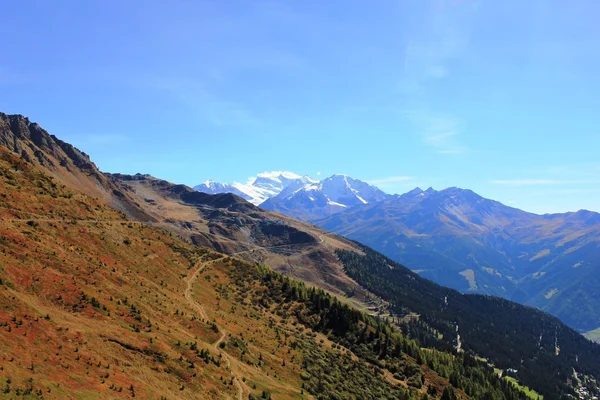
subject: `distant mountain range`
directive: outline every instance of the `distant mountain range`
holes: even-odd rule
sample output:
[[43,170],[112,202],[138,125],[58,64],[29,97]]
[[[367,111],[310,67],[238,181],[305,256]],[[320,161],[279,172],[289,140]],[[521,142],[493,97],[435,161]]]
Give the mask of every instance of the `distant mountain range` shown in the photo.
[[424,190],[418,188],[401,195],[388,195],[375,187],[343,175],[335,175],[318,182],[310,181],[306,183],[295,181],[263,202],[260,207],[314,223],[327,230],[335,232],[368,245],[397,261],[412,268],[422,276],[464,292],[496,295],[548,311],[583,333],[600,327],[600,214],[583,210],[572,213],[540,215],[526,212],[480,196],[472,191],[453,187],[438,191],[431,188]]
[[198,191],[211,194],[230,193],[236,194],[266,210],[275,211],[306,221],[329,216],[343,211],[354,206],[377,202],[391,197],[379,189],[367,183],[350,177],[346,175],[333,175],[320,181],[315,180],[307,176],[301,176],[291,172],[273,171],[259,174],[255,177],[249,178],[246,184],[237,183],[227,184],[220,183],[209,180],[193,188]]
[[290,187],[259,205],[266,209],[279,212],[303,220],[311,220],[336,214],[344,211],[354,206],[368,204],[386,199],[389,196],[377,188],[359,180],[353,179],[345,175],[334,175],[317,183],[306,184],[301,187]]
[[313,222],[322,227],[369,245],[393,259],[415,269],[422,276],[462,291],[495,295],[540,308],[553,314],[580,331],[589,331],[600,327],[600,214],[588,211],[547,215],[532,214],[482,197],[471,191],[457,188],[449,188],[441,191],[416,189],[403,195],[397,195],[380,202],[350,209],[342,213]]
[[306,176],[301,176],[290,172],[282,171],[263,172],[254,177],[249,178],[245,184],[237,182],[231,183],[219,183],[212,180],[208,180],[193,188],[197,191],[210,194],[233,193],[256,205],[259,205],[268,199],[277,195],[286,188],[292,186],[296,186],[300,187],[305,184],[312,184],[318,182]]

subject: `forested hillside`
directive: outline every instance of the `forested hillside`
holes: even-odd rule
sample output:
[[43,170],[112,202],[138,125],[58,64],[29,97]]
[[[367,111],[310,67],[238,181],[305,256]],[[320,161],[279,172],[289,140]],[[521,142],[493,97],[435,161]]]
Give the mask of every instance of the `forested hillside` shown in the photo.
[[[578,385],[575,372],[598,379],[600,375],[600,346],[592,343],[554,317],[537,310],[495,297],[478,295],[466,295],[438,285],[421,277],[399,264],[363,245],[364,255],[349,251],[339,250],[338,255],[344,264],[348,274],[366,288],[389,302],[394,313],[393,318],[402,321],[404,332],[411,337],[417,339],[421,345],[449,349],[459,347],[487,359],[498,368],[516,370],[514,374],[525,384],[543,394],[547,399],[558,398],[575,394],[573,387]],[[597,391],[596,383],[590,380],[586,385]]]

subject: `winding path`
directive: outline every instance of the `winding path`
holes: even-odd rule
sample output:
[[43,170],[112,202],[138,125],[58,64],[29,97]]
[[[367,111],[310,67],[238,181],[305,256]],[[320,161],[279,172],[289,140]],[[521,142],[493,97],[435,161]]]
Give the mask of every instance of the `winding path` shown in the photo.
[[[199,260],[196,264],[197,267],[192,275],[188,279],[187,286],[184,295],[189,304],[198,312],[202,319],[208,322],[208,318],[204,309],[198,302],[193,299],[191,291],[194,282],[202,271],[211,263],[221,260],[221,258],[205,262]],[[212,345],[216,352],[221,355],[227,366],[233,376],[233,384],[237,387],[238,395],[238,400],[243,400],[244,396],[244,391],[239,379],[234,372],[231,366],[230,356],[219,348],[219,345],[226,339],[226,332],[223,330],[219,330],[220,336],[218,340]]]

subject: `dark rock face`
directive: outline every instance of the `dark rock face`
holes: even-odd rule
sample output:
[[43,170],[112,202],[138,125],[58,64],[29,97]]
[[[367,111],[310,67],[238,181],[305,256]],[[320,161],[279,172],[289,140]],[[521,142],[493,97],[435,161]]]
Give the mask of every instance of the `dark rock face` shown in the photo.
[[103,199],[107,204],[132,218],[144,221],[154,220],[142,210],[130,194],[127,186],[102,173],[90,159],[88,155],[70,144],[65,142],[50,134],[36,123],[31,122],[28,118],[21,115],[8,115],[0,112],[0,145],[19,155],[22,159],[32,164],[39,166],[63,184],[85,192],[86,194]]
[[143,181],[151,177],[150,175],[137,173],[138,174],[132,175],[123,174],[117,173],[106,173],[104,174],[118,181]]
[[83,170],[88,170],[89,172],[98,173],[96,166],[92,163],[88,155],[69,144],[48,133],[36,123],[32,123],[28,118],[21,115],[8,115],[0,112],[0,145],[3,145],[29,162],[34,162],[30,154],[31,152],[39,164],[45,167],[51,168],[57,166],[47,155],[53,156],[61,165],[69,170],[71,164]]

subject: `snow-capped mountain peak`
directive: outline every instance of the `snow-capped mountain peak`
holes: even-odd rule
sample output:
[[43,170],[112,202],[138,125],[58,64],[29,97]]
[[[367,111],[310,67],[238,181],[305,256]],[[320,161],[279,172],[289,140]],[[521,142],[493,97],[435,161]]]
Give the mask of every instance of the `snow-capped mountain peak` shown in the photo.
[[231,184],[224,184],[208,180],[201,184],[194,187],[195,190],[211,194],[224,193],[233,193],[247,200],[256,205],[258,205],[270,198],[277,195],[283,190],[291,185],[301,186],[310,182],[317,182],[306,176],[301,176],[292,172],[286,171],[268,171],[249,178],[246,183],[234,182]]
[[213,190],[217,190],[220,188],[227,188],[231,186],[231,185],[219,183],[210,179],[208,180],[207,180],[200,185],[198,186],[201,186],[212,189]]
[[389,196],[377,188],[359,180],[354,179],[346,175],[336,174],[317,182],[312,180],[303,185],[297,180],[295,184],[290,186],[261,205],[263,208],[284,213],[300,219],[310,220],[340,212],[350,207],[361,205],[386,199]]
[[271,172],[265,172],[249,179],[248,184],[264,192],[265,197],[263,201],[278,194],[287,187],[302,179],[303,177],[294,173],[285,171],[273,171]]
[[317,181],[305,175],[293,181],[279,193],[278,192],[278,196],[287,197],[298,191],[311,186],[317,185],[319,181]]
[[347,175],[337,174],[331,176],[320,181],[315,180],[306,175],[302,176],[289,171],[272,171],[260,173],[248,179],[246,183],[235,182],[231,184],[223,184],[209,180],[195,187],[196,190],[213,194],[228,192],[236,194],[251,202],[264,208],[288,214],[303,219],[311,219],[329,215],[342,211],[347,208],[379,201],[386,199],[387,195],[379,189],[362,181],[354,179]]
[[365,204],[376,201],[382,200],[387,196],[381,190],[360,180],[354,179],[346,175],[341,175],[337,174],[325,179],[319,183],[322,191],[330,200],[347,205],[347,206],[359,204],[360,203]]
[[209,179],[201,184],[194,187],[194,190],[202,192],[211,194],[228,193],[232,193],[237,195],[249,201],[251,200],[251,197],[243,191],[239,189],[236,185],[238,185],[237,183],[231,184],[225,184],[213,181]]

